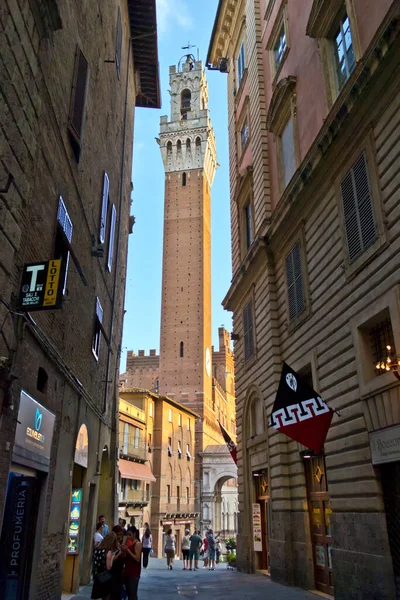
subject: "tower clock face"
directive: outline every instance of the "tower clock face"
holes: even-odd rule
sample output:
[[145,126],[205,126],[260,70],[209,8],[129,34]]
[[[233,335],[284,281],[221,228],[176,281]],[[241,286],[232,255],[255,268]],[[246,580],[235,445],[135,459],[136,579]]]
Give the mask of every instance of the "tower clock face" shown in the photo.
[[207,375],[210,377],[211,373],[211,356],[209,348],[207,347],[205,351],[205,366]]

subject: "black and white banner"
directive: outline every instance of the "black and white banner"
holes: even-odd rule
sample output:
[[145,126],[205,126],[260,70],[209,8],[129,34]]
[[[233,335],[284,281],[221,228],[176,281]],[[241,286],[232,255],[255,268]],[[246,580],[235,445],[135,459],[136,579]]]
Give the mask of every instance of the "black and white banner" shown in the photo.
[[334,411],[326,404],[315,390],[302,380],[300,376],[285,363],[283,363],[281,377],[276,397],[270,419],[269,425],[318,454],[322,451],[325,439],[328,432]]

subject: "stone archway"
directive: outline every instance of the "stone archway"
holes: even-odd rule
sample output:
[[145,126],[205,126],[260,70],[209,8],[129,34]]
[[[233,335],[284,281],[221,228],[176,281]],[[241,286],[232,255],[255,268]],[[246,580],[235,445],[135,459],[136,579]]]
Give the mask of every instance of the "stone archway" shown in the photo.
[[[226,490],[226,483],[231,480],[237,480],[237,468],[233,460],[227,447],[225,446],[208,446],[202,453],[202,477],[201,510],[200,524],[203,531],[213,527],[215,533],[222,533],[223,524],[222,519],[222,500],[225,496],[225,505],[230,507],[237,506],[237,487],[232,485],[230,490]],[[235,522],[232,509],[230,519],[232,528]]]

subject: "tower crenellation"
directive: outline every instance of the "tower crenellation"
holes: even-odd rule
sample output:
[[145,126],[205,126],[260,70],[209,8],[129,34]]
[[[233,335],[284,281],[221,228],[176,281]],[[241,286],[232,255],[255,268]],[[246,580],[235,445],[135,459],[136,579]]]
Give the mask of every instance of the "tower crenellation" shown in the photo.
[[189,55],[186,61],[178,69],[175,65],[170,68],[170,95],[171,101],[170,122],[167,116],[162,116],[160,120],[160,149],[166,173],[181,172],[202,168],[205,172],[209,186],[212,185],[217,165],[217,160],[215,138],[208,110],[208,87],[202,62],[192,60]]

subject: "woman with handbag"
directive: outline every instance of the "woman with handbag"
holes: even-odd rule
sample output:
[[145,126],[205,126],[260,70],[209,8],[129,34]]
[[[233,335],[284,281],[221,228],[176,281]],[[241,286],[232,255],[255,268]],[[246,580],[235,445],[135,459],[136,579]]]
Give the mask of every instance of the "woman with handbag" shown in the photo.
[[114,561],[119,555],[117,537],[114,532],[110,532],[105,536],[103,540],[94,551],[94,582],[91,597],[93,599],[111,600],[110,599],[112,588],[112,578],[111,569]]

